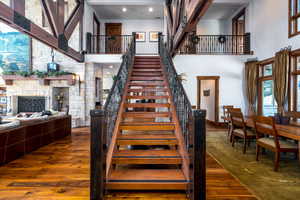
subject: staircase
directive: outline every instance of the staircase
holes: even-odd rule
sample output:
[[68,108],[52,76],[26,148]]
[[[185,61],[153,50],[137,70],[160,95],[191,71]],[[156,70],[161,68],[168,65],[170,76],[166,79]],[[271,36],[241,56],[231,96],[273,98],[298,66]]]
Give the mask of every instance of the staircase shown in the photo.
[[107,189],[112,190],[187,190],[187,180],[182,171],[182,158],[178,151],[178,147],[179,143],[175,133],[176,130],[174,118],[175,112],[171,109],[172,104],[165,75],[160,62],[160,57],[148,57],[136,56],[134,60],[134,64],[128,81],[125,87],[124,101],[124,105],[121,111],[122,120],[120,121],[116,143],[116,147],[112,156],[112,168],[106,184]]
[[180,81],[169,52],[165,45],[162,35],[160,33],[158,45],[160,56],[135,56],[136,38],[134,34],[131,43],[123,57],[119,71],[106,102],[103,110],[91,110],[91,125],[90,200],[104,200],[106,192],[115,190],[136,191],[162,190],[186,192],[188,199],[193,200],[206,199],[205,139],[205,111],[193,110],[189,100]]

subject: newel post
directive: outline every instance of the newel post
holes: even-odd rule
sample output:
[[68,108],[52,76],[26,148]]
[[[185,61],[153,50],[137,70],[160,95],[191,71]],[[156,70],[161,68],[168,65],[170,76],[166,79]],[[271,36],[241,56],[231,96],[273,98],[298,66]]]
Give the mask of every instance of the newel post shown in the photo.
[[194,125],[193,146],[192,161],[193,165],[192,178],[193,183],[192,186],[192,200],[205,200],[206,198],[206,111],[204,110],[195,110],[193,111],[194,121]]
[[105,163],[106,159],[105,153],[106,149],[105,134],[104,128],[105,124],[104,116],[105,114],[104,110],[91,110],[90,114],[91,118],[91,136],[90,143],[91,141],[90,148],[90,200],[103,200],[104,198],[105,185],[106,167]]

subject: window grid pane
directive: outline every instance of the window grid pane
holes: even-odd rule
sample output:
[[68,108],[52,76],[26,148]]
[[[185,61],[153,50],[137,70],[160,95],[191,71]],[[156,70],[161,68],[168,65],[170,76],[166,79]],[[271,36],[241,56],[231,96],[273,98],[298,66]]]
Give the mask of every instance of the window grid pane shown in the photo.
[[262,84],[263,88],[262,92],[263,100],[263,115],[266,116],[274,116],[275,113],[277,113],[277,104],[274,97],[273,82],[273,80],[266,80],[268,81],[263,81]]

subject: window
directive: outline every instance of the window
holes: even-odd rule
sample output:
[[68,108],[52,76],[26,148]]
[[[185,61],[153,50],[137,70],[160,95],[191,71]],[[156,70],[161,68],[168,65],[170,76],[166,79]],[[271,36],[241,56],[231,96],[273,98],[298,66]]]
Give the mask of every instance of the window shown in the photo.
[[293,37],[294,36],[300,34],[300,0],[289,0],[289,37]]
[[261,114],[265,116],[274,116],[275,113],[277,113],[277,106],[276,101],[274,97],[274,91],[272,73],[272,68],[273,62],[270,62],[259,66],[259,72],[260,76],[259,81],[259,102],[258,100],[259,108],[259,114]]
[[291,79],[292,83],[291,82],[292,90],[291,94],[292,93],[291,97],[292,101],[291,102],[292,106],[291,107],[292,111],[300,112],[300,54],[298,54],[292,57],[292,75]]

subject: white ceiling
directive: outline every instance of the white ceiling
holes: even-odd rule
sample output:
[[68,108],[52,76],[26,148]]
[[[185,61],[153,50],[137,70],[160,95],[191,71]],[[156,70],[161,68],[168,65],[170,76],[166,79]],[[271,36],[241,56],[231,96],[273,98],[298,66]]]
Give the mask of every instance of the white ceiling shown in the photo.
[[163,5],[165,2],[165,0],[87,0],[87,3],[91,5],[159,5],[157,4]]
[[215,0],[209,8],[205,14],[202,19],[211,20],[216,20],[229,19],[236,13],[243,8],[246,7],[250,0]]
[[[146,4],[148,5],[97,5],[93,6],[93,7],[97,13],[97,16],[102,19],[152,19],[163,18],[163,5],[155,4],[157,5]],[[123,6],[127,8],[127,12],[123,12],[122,10]],[[153,12],[148,11],[149,7],[153,7]]]

